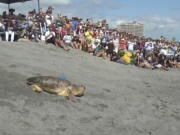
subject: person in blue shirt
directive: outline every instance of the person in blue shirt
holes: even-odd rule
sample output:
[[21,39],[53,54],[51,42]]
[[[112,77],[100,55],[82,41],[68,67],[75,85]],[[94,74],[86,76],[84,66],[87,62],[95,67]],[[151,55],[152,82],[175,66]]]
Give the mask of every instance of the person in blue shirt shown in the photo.
[[78,20],[76,18],[72,18],[71,22],[72,26],[72,30],[74,34],[74,36],[76,36],[76,32],[79,24]]

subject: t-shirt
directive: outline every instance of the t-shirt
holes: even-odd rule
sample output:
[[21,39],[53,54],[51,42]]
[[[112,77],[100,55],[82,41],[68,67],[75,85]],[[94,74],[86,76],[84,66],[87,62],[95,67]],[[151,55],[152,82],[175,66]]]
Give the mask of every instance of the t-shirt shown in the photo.
[[45,37],[47,37],[46,40],[50,39],[55,36],[55,32],[51,31],[52,32],[48,31],[45,33]]
[[73,32],[74,31],[77,30],[78,25],[78,21],[74,20],[71,21],[72,27]]
[[152,51],[154,48],[154,42],[146,42],[145,45],[145,50],[148,51]]
[[106,44],[107,42],[107,38],[103,37],[101,40],[101,44]]
[[72,36],[68,35],[65,35],[63,38],[64,42],[67,43],[71,43],[72,39]]
[[92,40],[93,36],[92,38],[93,32],[89,31],[88,31],[84,33],[86,34],[85,35],[88,40]]
[[53,18],[53,16],[46,15],[45,19],[46,19],[47,26],[51,25]]
[[131,59],[132,53],[128,51],[126,52],[125,52],[124,56],[122,58],[125,62],[130,63],[131,61]]
[[98,47],[100,44],[100,39],[92,39],[91,43],[92,45],[93,50],[94,49]]
[[16,20],[17,16],[16,18],[16,15],[12,14],[10,14],[7,16],[9,20]]
[[114,44],[111,42],[107,44],[108,49],[107,50],[108,53],[113,53],[114,49]]
[[113,39],[114,49],[115,52],[118,53],[118,49],[120,44],[119,43],[119,39],[117,38],[115,39]]
[[117,38],[118,39],[113,39],[113,42],[115,47],[119,47],[120,43],[119,45],[119,39]]
[[107,36],[108,40],[113,40],[113,35],[109,34]]
[[128,49],[129,51],[133,51],[134,50],[134,46],[137,45],[133,42],[128,42]]
[[174,56],[175,54],[175,50],[171,49],[170,47],[168,50],[167,48],[167,56]]
[[62,22],[59,20],[57,20],[56,23],[56,27],[60,27],[63,26]]
[[70,30],[72,26],[72,24],[71,23],[67,23],[65,26],[67,30]]
[[65,35],[67,35],[67,30],[66,29],[62,27],[60,33],[63,38]]
[[164,48],[160,49],[160,54],[168,55],[167,54],[167,49],[162,49]]
[[120,44],[119,49],[123,50],[127,48],[127,42],[126,41],[122,39],[121,41],[120,39]]

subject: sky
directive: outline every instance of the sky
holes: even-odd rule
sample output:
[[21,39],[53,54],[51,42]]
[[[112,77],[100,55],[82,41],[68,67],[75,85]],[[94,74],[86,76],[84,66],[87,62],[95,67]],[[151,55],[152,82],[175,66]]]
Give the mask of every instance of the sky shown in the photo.
[[[40,0],[42,9],[46,9],[49,5],[55,7],[54,14],[59,12],[63,15],[70,16],[68,17],[77,16],[83,18],[92,18],[93,20],[97,20],[106,19],[111,27],[117,27],[117,25],[123,22],[127,22],[138,21],[144,24],[145,30],[145,36],[147,37],[158,38],[162,35],[166,37],[167,39],[171,39],[172,37],[176,37],[177,41],[180,41],[180,0]],[[31,10],[35,8],[37,9],[37,0],[32,0],[31,2],[12,4],[11,7],[16,9],[16,13],[22,13],[20,12],[26,13]],[[1,12],[7,9],[7,5],[3,4],[0,4],[0,10]]]

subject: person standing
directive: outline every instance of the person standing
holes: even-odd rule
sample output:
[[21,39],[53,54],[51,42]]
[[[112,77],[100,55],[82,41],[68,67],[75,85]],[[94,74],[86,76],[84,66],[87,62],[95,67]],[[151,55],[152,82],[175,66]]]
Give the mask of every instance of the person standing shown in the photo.
[[9,9],[9,15],[7,16],[5,28],[5,38],[8,43],[9,39],[9,35],[11,35],[11,42],[15,41],[14,40],[15,31],[17,30],[16,15],[14,15],[14,11],[16,10],[13,9]]

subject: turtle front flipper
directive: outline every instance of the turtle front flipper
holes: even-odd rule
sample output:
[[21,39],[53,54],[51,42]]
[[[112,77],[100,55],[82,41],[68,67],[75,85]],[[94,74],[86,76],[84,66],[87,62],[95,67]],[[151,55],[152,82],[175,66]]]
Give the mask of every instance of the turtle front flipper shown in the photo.
[[76,99],[71,90],[73,89],[71,89],[72,87],[68,88],[67,88],[66,92],[67,90],[67,97],[66,98],[71,101],[74,102],[76,102]]
[[75,98],[71,91],[72,90],[68,87],[69,88],[65,88],[61,90],[57,90],[56,94],[57,92],[57,96],[58,95],[66,97],[67,99],[72,101],[75,102]]
[[37,85],[31,85],[33,91],[41,93],[39,92],[42,92],[42,88],[41,88]]

